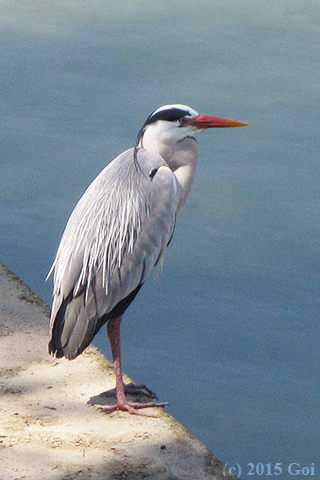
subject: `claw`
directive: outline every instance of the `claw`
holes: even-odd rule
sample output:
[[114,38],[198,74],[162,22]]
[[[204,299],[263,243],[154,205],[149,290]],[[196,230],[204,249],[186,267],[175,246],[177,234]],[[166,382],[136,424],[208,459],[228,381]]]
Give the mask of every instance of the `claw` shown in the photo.
[[145,412],[143,413],[139,411],[142,409],[152,407],[159,407],[164,408],[167,404],[167,402],[148,402],[144,403],[136,402],[131,402],[127,401],[123,403],[117,402],[117,404],[104,407],[100,407],[99,410],[103,411],[103,412],[108,414],[118,410],[124,411],[128,411],[130,414],[134,414],[138,415],[151,417],[158,418],[158,415],[154,414],[150,412]]

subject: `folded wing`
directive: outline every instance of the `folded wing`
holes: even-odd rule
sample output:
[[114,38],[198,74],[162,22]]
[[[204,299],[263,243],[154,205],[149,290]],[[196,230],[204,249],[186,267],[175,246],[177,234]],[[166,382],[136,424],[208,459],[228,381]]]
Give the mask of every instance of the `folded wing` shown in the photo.
[[89,187],[75,208],[66,226],[52,269],[54,273],[54,298],[51,317],[51,336],[49,344],[49,352],[59,357],[75,358],[89,345],[95,335],[105,322],[122,314],[136,295],[152,269],[162,258],[173,233],[177,208],[177,188],[176,179],[161,157],[141,149],[138,153],[139,168],[133,163],[133,150],[130,149],[119,156],[105,168]]

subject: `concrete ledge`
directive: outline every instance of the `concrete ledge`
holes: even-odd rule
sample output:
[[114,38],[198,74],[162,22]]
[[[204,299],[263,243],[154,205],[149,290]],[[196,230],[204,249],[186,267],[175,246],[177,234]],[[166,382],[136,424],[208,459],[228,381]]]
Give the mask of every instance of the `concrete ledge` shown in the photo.
[[88,399],[114,387],[113,365],[94,347],[90,347],[74,361],[51,359],[47,353],[49,307],[0,262],[0,479],[5,480],[9,479],[52,480],[121,480],[138,480],[146,478],[150,480],[173,480],[232,479],[224,471],[224,465],[182,426],[159,408],[159,419],[130,415],[124,411],[106,415],[98,407],[87,405]]

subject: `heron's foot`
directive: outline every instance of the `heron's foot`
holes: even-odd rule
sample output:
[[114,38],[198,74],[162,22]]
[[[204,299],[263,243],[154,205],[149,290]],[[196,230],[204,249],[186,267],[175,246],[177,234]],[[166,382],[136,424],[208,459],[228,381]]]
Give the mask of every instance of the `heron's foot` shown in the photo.
[[131,414],[153,417],[158,417],[158,415],[147,412],[143,413],[139,410],[152,407],[159,407],[164,408],[167,404],[167,402],[144,402],[146,403],[140,402],[132,402],[126,400],[122,402],[116,401],[118,402],[114,405],[105,406],[100,408],[104,413],[111,413],[118,410],[127,411]]
[[[157,397],[155,393],[148,388],[143,384],[138,384],[130,383],[125,385],[124,386],[124,390],[126,394],[128,394],[137,395],[137,394],[146,396],[153,399],[157,399]],[[104,398],[105,397],[111,397],[116,396],[116,388],[114,388],[103,393]]]

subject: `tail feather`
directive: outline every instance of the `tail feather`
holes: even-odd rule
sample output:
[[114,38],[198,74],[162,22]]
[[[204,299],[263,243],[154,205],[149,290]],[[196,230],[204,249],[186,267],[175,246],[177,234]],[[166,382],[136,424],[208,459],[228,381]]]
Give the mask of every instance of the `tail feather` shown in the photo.
[[[75,297],[71,293],[62,303],[52,324],[51,335],[49,343],[49,352],[60,358],[64,356],[69,359],[73,359],[83,352],[90,343],[97,332],[97,325],[98,323],[97,314],[89,315],[88,308],[85,307],[83,294]],[[99,329],[103,323],[99,323]]]

